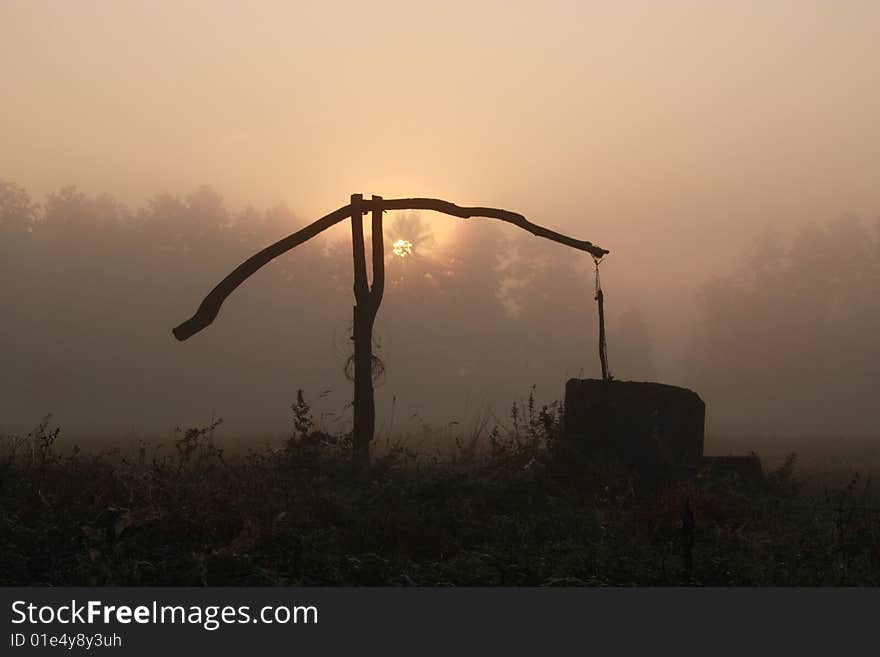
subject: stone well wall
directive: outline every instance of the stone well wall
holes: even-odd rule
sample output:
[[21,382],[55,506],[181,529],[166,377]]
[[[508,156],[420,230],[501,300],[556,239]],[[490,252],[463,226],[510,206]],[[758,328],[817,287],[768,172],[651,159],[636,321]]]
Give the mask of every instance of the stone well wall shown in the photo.
[[692,390],[659,383],[624,381],[605,381],[593,379],[570,379],[566,385],[563,441],[565,445],[584,455],[602,454],[614,457],[641,468],[654,469],[669,467],[699,467],[703,458],[705,405],[701,398]]

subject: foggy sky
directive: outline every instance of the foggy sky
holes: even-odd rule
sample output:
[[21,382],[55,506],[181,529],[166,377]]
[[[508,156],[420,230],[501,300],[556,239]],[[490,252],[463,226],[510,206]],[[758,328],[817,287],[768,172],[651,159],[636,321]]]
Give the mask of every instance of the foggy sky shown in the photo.
[[[0,108],[0,178],[24,185],[37,200],[69,183],[92,195],[108,193],[135,207],[162,190],[183,196],[205,182],[221,191],[229,207],[288,205],[304,223],[346,203],[350,193],[439,197],[462,203],[504,207],[612,250],[602,270],[609,303],[618,315],[636,307],[652,331],[658,376],[672,383],[683,382],[683,351],[697,314],[694,297],[710,277],[737,271],[767,225],[792,238],[801,226],[853,212],[870,220],[880,214],[880,74],[877,39],[880,7],[876,2],[465,2],[288,3],[87,1],[65,2],[6,0],[0,5],[0,72],[6,92]],[[443,223],[438,242],[453,230]]]

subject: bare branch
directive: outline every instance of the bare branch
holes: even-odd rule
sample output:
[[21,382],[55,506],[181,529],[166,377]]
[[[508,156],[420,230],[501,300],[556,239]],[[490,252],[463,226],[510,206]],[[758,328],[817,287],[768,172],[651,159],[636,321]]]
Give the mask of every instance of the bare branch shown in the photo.
[[[205,297],[193,317],[173,329],[174,336],[182,342],[205,328],[213,322],[226,298],[249,277],[272,260],[343,220],[352,216],[353,205],[349,204],[329,214],[297,232],[265,248],[241,264],[226,277]],[[462,218],[479,217],[494,218],[517,226],[537,236],[601,257],[609,252],[599,247],[587,241],[578,240],[535,224],[529,221],[522,215],[501,209],[480,207],[464,207],[442,200],[426,198],[394,199],[383,200],[379,197],[361,201],[361,213],[376,210],[380,211],[395,210],[431,210]],[[374,278],[376,269],[374,259]]]
[[598,247],[587,241],[578,240],[528,221],[523,215],[502,209],[481,207],[469,207],[459,206],[447,201],[427,198],[416,198],[390,199],[377,201],[375,199],[364,202],[364,209],[369,210],[379,208],[383,210],[431,210],[462,218],[479,217],[494,218],[517,226],[533,234],[579,250],[588,252],[597,257],[603,257],[608,251]]
[[350,216],[351,206],[346,205],[287,237],[265,248],[246,260],[228,275],[205,297],[195,314],[188,320],[173,329],[173,334],[178,340],[183,341],[210,325],[218,315],[220,308],[227,297],[248,278],[272,260],[315,236]]

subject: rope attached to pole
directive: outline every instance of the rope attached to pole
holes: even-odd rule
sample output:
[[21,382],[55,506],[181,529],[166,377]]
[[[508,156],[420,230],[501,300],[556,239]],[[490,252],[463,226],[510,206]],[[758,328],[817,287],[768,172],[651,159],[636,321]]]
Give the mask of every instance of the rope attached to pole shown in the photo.
[[603,381],[611,381],[613,377],[609,373],[607,358],[607,351],[605,327],[604,314],[604,294],[601,285],[599,267],[602,257],[593,255],[593,259],[595,267],[595,299],[598,305],[599,337],[599,355]]

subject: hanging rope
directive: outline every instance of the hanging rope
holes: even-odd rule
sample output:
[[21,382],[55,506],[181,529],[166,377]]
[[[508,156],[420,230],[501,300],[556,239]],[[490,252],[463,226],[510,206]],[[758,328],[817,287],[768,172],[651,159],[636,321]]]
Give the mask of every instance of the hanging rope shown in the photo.
[[595,268],[595,299],[598,305],[599,337],[599,355],[603,381],[609,381],[613,378],[609,373],[607,359],[607,351],[604,316],[604,295],[601,284],[599,267],[602,257],[593,256]]

